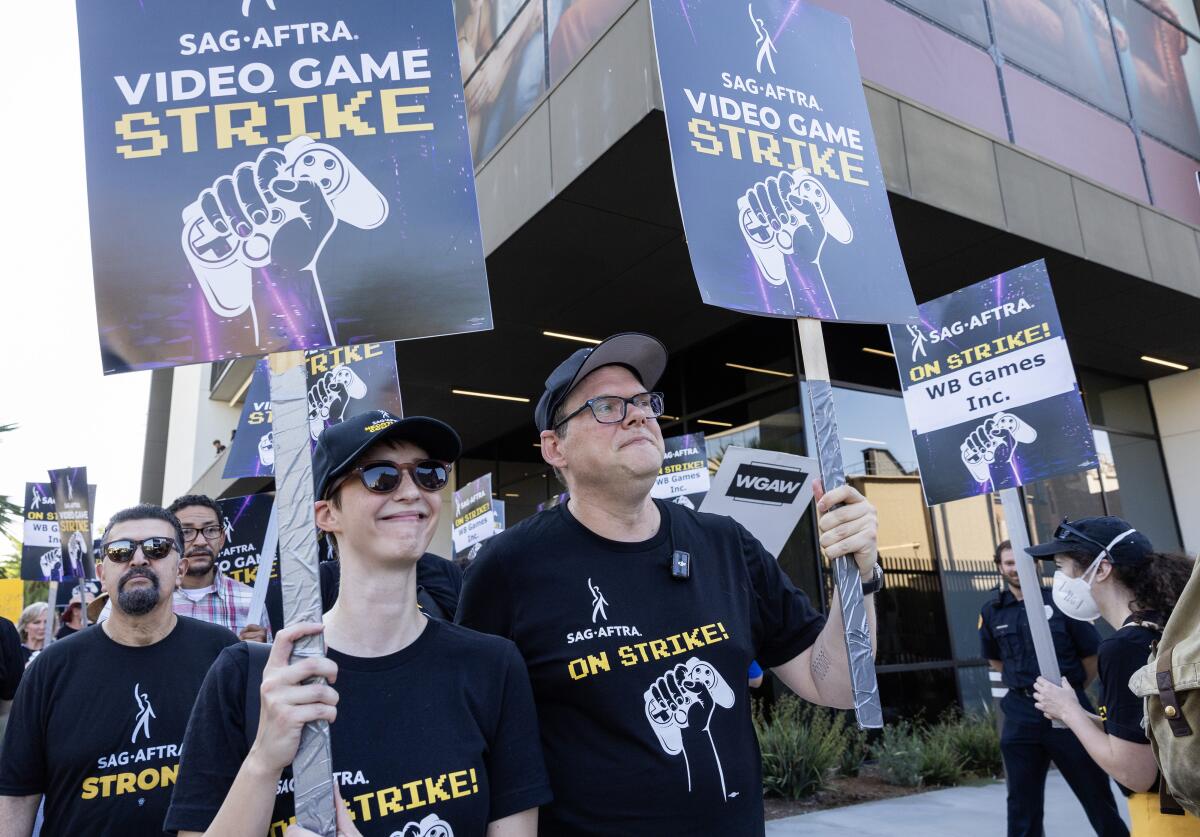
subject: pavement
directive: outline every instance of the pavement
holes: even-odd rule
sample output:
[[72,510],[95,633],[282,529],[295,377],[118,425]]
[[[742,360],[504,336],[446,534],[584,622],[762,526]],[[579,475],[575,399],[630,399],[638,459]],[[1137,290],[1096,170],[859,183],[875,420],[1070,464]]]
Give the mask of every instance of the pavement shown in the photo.
[[[1006,837],[1006,788],[1002,781],[979,786],[965,786],[925,792],[908,796],[788,817],[767,822],[766,835],[803,835],[807,837],[877,837],[965,837]],[[1093,833],[1080,805],[1059,773],[1052,769],[1047,780],[1044,813],[1045,837],[1076,837]],[[1121,815],[1128,821],[1127,806],[1114,785],[1113,790]]]

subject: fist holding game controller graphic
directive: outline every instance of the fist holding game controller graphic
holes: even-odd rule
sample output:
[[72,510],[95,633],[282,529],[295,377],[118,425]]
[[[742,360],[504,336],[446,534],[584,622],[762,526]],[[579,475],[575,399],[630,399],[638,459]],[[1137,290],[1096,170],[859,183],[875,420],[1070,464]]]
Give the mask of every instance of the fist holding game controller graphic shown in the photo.
[[326,421],[332,419],[335,423],[343,420],[351,400],[364,398],[367,394],[367,385],[357,373],[347,365],[342,364],[323,374],[309,390],[308,397],[309,408],[308,419],[311,438],[315,441],[324,429]]
[[62,561],[61,548],[57,547],[45,552],[40,556],[39,561],[43,578],[47,581],[63,579],[62,570]]
[[252,270],[263,268],[278,276],[304,274],[313,282],[330,343],[336,343],[315,269],[320,253],[340,221],[361,229],[373,229],[384,223],[389,213],[387,200],[338,149],[305,136],[291,140],[282,150],[271,148],[262,151],[254,162],[244,162],[200,192],[196,200],[184,209],[181,241],[184,252],[211,310],[220,317],[236,317],[249,310],[254,318],[255,340],[260,343],[257,317],[254,310]]
[[654,681],[644,693],[645,714],[662,749],[669,755],[683,754],[689,790],[693,787],[694,770],[698,779],[708,778],[719,782],[724,799],[724,774],[710,727],[711,720],[718,707],[729,709],[735,704],[735,693],[713,665],[692,656],[684,663],[675,665]]
[[820,264],[821,253],[828,238],[845,245],[853,240],[853,229],[821,181],[803,169],[769,177],[751,186],[737,201],[739,222],[743,236],[764,278],[771,284],[786,287],[795,308],[792,278],[804,285],[804,276],[795,276],[788,264],[788,257],[793,257],[801,264],[813,264],[818,271],[825,299],[833,306]]
[[1014,414],[1001,412],[989,418],[972,430],[960,447],[962,461],[976,481],[981,483],[993,481],[992,468],[1009,466],[1019,444],[1033,443],[1037,438],[1037,431]]

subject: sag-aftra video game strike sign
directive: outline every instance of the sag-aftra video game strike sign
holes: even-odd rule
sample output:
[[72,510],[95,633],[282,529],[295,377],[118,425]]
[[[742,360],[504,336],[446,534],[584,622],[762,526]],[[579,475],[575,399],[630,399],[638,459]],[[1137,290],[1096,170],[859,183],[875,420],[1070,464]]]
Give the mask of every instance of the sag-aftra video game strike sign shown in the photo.
[[449,334],[491,328],[491,314],[480,235],[452,3],[300,0],[78,0],[78,11],[94,279],[104,372],[186,364],[239,356]]

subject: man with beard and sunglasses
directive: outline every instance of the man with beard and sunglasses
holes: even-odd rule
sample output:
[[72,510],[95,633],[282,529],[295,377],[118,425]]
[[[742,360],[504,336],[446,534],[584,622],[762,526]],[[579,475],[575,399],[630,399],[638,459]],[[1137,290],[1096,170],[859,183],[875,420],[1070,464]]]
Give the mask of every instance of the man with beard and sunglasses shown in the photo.
[[[283,834],[295,816],[291,765],[306,721],[329,720],[333,773],[355,826],[338,829],[348,835],[440,834],[450,837],[533,837],[537,828],[537,808],[550,799],[528,674],[511,641],[478,633],[422,613],[417,596],[417,564],[434,535],[451,466],[462,450],[458,435],[444,423],[427,417],[400,418],[375,410],[330,427],[319,436],[313,457],[315,524],[335,540],[341,563],[340,594],[322,623],[297,623],[280,630],[271,647],[243,642],[223,652],[206,678],[189,724],[180,771],[166,823],[169,832],[240,837]],[[323,632],[328,656],[288,662],[294,644],[300,637]]]
[[114,603],[108,620],[95,628],[78,632],[46,648],[27,669],[15,699],[0,761],[0,832],[9,837],[32,835],[40,798],[46,799],[42,837],[61,835],[144,835],[160,833],[179,766],[179,752],[192,706],[207,671],[223,648],[236,643],[236,637],[224,628],[174,614],[171,595],[187,565],[180,552],[183,538],[178,518],[159,506],[141,505],[116,513],[102,535],[99,574]]
[[236,634],[239,639],[264,642],[268,639],[267,627],[248,623],[248,614],[253,592],[251,586],[224,575],[217,565],[217,560],[226,543],[225,516],[220,506],[210,497],[203,495],[185,495],[175,500],[167,509],[179,518],[183,531],[184,554],[188,564],[180,585],[174,594],[174,609],[176,613],[223,626]]

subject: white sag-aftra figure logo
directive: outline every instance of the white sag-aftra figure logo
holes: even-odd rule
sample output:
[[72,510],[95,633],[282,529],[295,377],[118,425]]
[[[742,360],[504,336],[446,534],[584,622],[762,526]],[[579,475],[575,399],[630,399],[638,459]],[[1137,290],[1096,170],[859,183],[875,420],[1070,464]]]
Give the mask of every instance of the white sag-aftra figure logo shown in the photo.
[[906,327],[912,341],[912,362],[916,364],[918,353],[923,357],[927,357],[925,344],[926,340],[926,336],[919,326],[909,323]]
[[[253,4],[253,0],[242,0],[242,13],[244,17],[248,17],[250,12],[251,7]],[[275,11],[276,9],[274,0],[265,0],[265,3],[268,9]]]
[[590,577],[587,583],[593,598],[593,608],[591,618],[594,625],[599,618],[607,622],[607,617],[605,609],[608,603],[598,587],[593,584]]
[[776,74],[776,69],[773,62],[773,53],[777,53],[777,49],[771,37],[766,28],[762,18],[756,18],[751,2],[748,6],[748,12],[756,33],[756,44],[759,48],[756,60],[756,68],[758,73],[762,74],[764,60],[772,74]]
[[150,736],[150,720],[156,718],[147,693],[142,692],[139,683],[134,686],[135,701],[138,708],[135,726],[131,738],[131,743],[136,743],[140,731],[148,740]]

